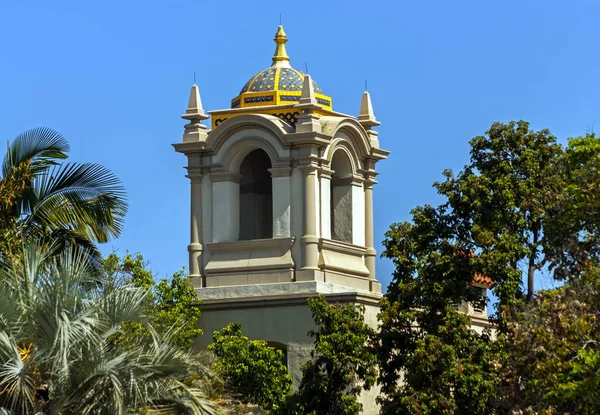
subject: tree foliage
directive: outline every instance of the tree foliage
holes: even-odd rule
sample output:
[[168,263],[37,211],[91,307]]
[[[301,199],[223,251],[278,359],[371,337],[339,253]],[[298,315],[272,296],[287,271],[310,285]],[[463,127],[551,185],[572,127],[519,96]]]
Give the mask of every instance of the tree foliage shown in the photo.
[[575,281],[556,289],[538,292],[532,303],[527,306],[516,321],[510,323],[506,343],[506,357],[501,370],[503,382],[500,392],[507,409],[544,415],[570,413],[575,414],[600,414],[600,281],[595,278]]
[[[381,399],[383,413],[453,414],[457,413],[508,414],[515,410],[534,413],[597,413],[590,390],[597,385],[597,369],[595,312],[577,304],[592,304],[599,299],[589,297],[594,290],[582,290],[581,280],[591,284],[598,274],[598,254],[600,143],[593,134],[571,140],[564,149],[547,130],[532,131],[526,122],[494,123],[484,136],[475,137],[471,142],[470,162],[456,176],[450,171],[444,171],[445,180],[434,185],[444,200],[442,205],[418,207],[412,211],[412,221],[393,225],[386,235],[384,256],[393,260],[396,269],[387,293],[382,301],[381,330],[375,341],[381,372],[378,380],[384,393]],[[493,291],[499,301],[491,322],[495,323],[496,340],[470,329],[469,318],[456,312],[460,305],[475,300],[468,284],[476,274],[489,276],[494,282]],[[568,280],[565,288],[534,295],[534,278],[545,269],[557,280]],[[572,298],[584,293],[586,301]],[[574,404],[573,399],[581,399],[581,405]],[[523,290],[523,278],[527,283],[527,290]]]
[[473,245],[466,243],[469,230],[444,206],[436,208],[426,206],[413,210],[413,222],[394,225],[386,234],[384,256],[392,259],[396,267],[393,280],[381,304],[380,322],[381,326],[375,342],[380,370],[379,381],[383,393],[379,399],[383,414],[489,414],[493,405],[492,399],[495,382],[493,362],[493,346],[488,332],[480,334],[471,329],[470,318],[458,312],[458,305],[482,300],[469,286],[475,273],[480,271],[481,264],[475,256],[470,254]]
[[551,214],[552,220],[546,228],[546,238],[547,242],[545,248],[549,268],[553,270],[555,279],[571,281],[585,275],[592,268],[596,267],[600,259],[600,139],[590,132],[583,137],[571,138],[561,159],[557,189],[554,193],[557,200]]
[[116,287],[124,284],[138,287],[146,290],[147,294],[143,302],[143,307],[149,327],[134,321],[126,323],[121,333],[114,337],[113,340],[131,346],[143,341],[150,342],[153,335],[149,329],[155,330],[158,335],[170,335],[174,344],[185,351],[189,350],[197,336],[202,334],[202,330],[198,328],[198,320],[201,313],[198,307],[198,298],[183,270],[174,273],[170,279],[163,278],[157,285],[151,271],[147,269],[147,265],[140,253],[132,254],[128,253],[122,258],[115,254],[109,255],[103,262],[103,270]]
[[209,371],[199,361],[172,344],[169,336],[159,336],[151,329],[152,341],[125,348],[109,340],[128,322],[146,323],[142,305],[147,295],[147,290],[130,284],[117,287],[89,263],[89,258],[78,251],[68,250],[59,255],[48,256],[53,250],[31,244],[19,254],[19,262],[9,262],[0,267],[0,412],[11,414],[127,414],[142,411],[149,414],[167,410],[193,414],[213,414],[214,409],[204,396],[204,381],[190,380],[190,376],[210,377]]
[[547,264],[544,248],[548,246],[545,231],[546,224],[551,220],[550,210],[555,207],[558,190],[556,185],[560,172],[559,163],[563,150],[549,130],[532,131],[526,121],[494,123],[484,136],[477,136],[471,140],[470,162],[455,178],[451,171],[445,171],[446,181],[436,184],[439,193],[447,198],[446,206],[452,215],[469,227],[468,237],[487,266],[486,273],[496,281],[495,292],[502,306],[511,306],[520,300],[522,268],[526,269],[527,293],[528,299],[533,295],[535,273]]
[[120,234],[127,209],[125,192],[117,177],[101,165],[84,163],[63,163],[69,149],[67,141],[55,131],[45,128],[37,128],[22,133],[9,144],[0,170],[0,258],[12,255],[20,250],[21,241],[24,239],[42,244],[46,241],[54,241],[49,245],[58,251],[75,246],[99,260],[100,255],[94,244],[104,242]]
[[364,306],[353,304],[328,304],[323,296],[308,299],[307,303],[312,312],[316,330],[311,330],[309,335],[315,339],[314,346],[310,360],[302,366],[303,377],[297,393],[290,397],[282,408],[279,414],[342,415],[357,415],[361,413],[362,405],[357,399],[363,388],[370,388],[375,380],[376,372],[374,355],[368,344],[373,331],[364,321]]
[[247,402],[259,405],[266,410],[276,410],[284,399],[290,390],[292,381],[285,365],[282,351],[269,346],[265,341],[257,340],[251,340],[242,334],[242,326],[238,323],[231,323],[220,331],[215,331],[213,335],[213,341],[208,348],[217,358],[215,366],[217,373],[221,375],[226,384],[227,391]]

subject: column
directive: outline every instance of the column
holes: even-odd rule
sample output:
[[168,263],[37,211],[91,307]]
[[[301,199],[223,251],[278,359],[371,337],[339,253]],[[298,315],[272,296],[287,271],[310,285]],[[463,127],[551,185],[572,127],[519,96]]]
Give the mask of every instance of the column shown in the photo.
[[317,181],[316,174],[316,168],[313,166],[306,166],[301,169],[303,169],[304,181],[304,195],[303,199],[304,215],[304,230],[302,238],[303,250],[302,270],[318,270],[318,246],[317,225],[317,216],[316,185]]
[[190,208],[190,244],[188,245],[189,261],[189,272],[191,278],[201,278],[203,273],[203,262],[202,253],[203,249],[202,220],[202,185],[203,177],[201,168],[197,167],[188,167],[188,177],[191,181]]
[[369,272],[371,280],[375,280],[376,276],[375,269],[376,251],[374,247],[373,216],[373,187],[374,181],[368,179],[364,184],[364,216],[365,228],[364,226],[365,234],[365,247],[367,248],[365,256],[365,264]]

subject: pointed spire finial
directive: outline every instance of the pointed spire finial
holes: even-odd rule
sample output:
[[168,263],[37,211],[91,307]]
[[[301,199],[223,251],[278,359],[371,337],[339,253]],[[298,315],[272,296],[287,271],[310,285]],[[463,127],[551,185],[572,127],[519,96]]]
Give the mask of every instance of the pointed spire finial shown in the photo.
[[196,121],[205,120],[209,118],[205,113],[203,109],[199,91],[198,86],[194,83],[191,88],[190,95],[186,112],[181,118],[192,121]]
[[313,83],[310,75],[306,74],[304,77],[302,92],[299,102],[295,107],[300,108],[307,110],[312,110],[320,108],[316,99],[315,92],[313,87]]
[[380,125],[380,123],[376,119],[373,109],[369,92],[365,91],[362,96],[362,98],[358,120],[365,128],[369,129],[372,127]]
[[191,88],[190,95],[186,111],[187,112],[180,117],[190,122],[184,126],[183,143],[199,142],[205,142],[208,135],[207,127],[200,122],[209,118],[209,116],[203,110],[198,86],[194,83]]
[[290,67],[289,62],[290,59],[287,53],[285,45],[288,39],[285,33],[282,25],[280,24],[274,39],[276,46],[275,52],[272,58],[272,66]]
[[296,133],[321,133],[320,117],[313,111],[321,109],[316,98],[312,80],[309,74],[304,75],[302,93],[299,102],[294,107],[304,111],[300,114],[296,123]]

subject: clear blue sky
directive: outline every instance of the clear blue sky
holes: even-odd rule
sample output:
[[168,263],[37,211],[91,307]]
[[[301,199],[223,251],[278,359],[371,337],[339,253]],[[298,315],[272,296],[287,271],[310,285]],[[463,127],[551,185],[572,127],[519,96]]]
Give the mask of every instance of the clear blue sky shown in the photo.
[[[175,153],[170,143],[180,142],[184,123],[179,117],[184,111],[195,70],[205,109],[225,108],[250,76],[270,65],[274,44],[272,40],[282,13],[292,65],[302,70],[305,62],[325,93],[333,97],[334,110],[356,115],[367,77],[375,111],[382,124],[379,129],[381,146],[392,152],[388,160],[379,163],[380,178],[375,193],[375,238],[380,241],[391,223],[408,219],[411,207],[440,201],[431,186],[445,168],[460,169],[468,160],[468,139],[485,131],[494,121],[529,120],[534,128],[548,128],[561,140],[587,132],[600,120],[600,0],[334,1],[284,3],[243,1],[56,1],[3,1],[0,5],[0,136],[6,140],[33,126],[49,126],[63,133],[72,144],[71,160],[101,163],[114,171],[125,183],[131,204],[123,236],[105,246],[103,251],[141,251],[156,272],[164,276],[187,264],[189,184],[184,175],[185,156]],[[387,286],[393,266],[385,260],[378,260],[378,278]]]

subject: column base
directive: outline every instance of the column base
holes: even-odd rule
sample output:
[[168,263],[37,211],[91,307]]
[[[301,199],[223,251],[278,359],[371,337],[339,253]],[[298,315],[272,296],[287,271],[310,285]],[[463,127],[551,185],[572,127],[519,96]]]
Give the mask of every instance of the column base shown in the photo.
[[375,280],[371,280],[369,281],[370,285],[370,291],[376,293],[382,293],[382,288],[381,283]]
[[324,282],[325,278],[324,274],[321,270],[317,269],[301,269],[296,272],[296,276],[295,280],[299,282],[306,281],[315,281]]
[[189,270],[190,276],[196,277],[200,277],[203,269],[203,245],[197,242],[188,244],[189,262]]
[[193,288],[196,289],[201,288],[205,288],[206,284],[205,277],[201,275],[195,274],[191,274],[187,277],[189,278]]
[[319,254],[318,250],[319,238],[313,235],[305,235],[301,237],[301,241],[303,248],[303,258],[301,270],[312,270],[317,271],[319,270],[318,263],[318,258]]

